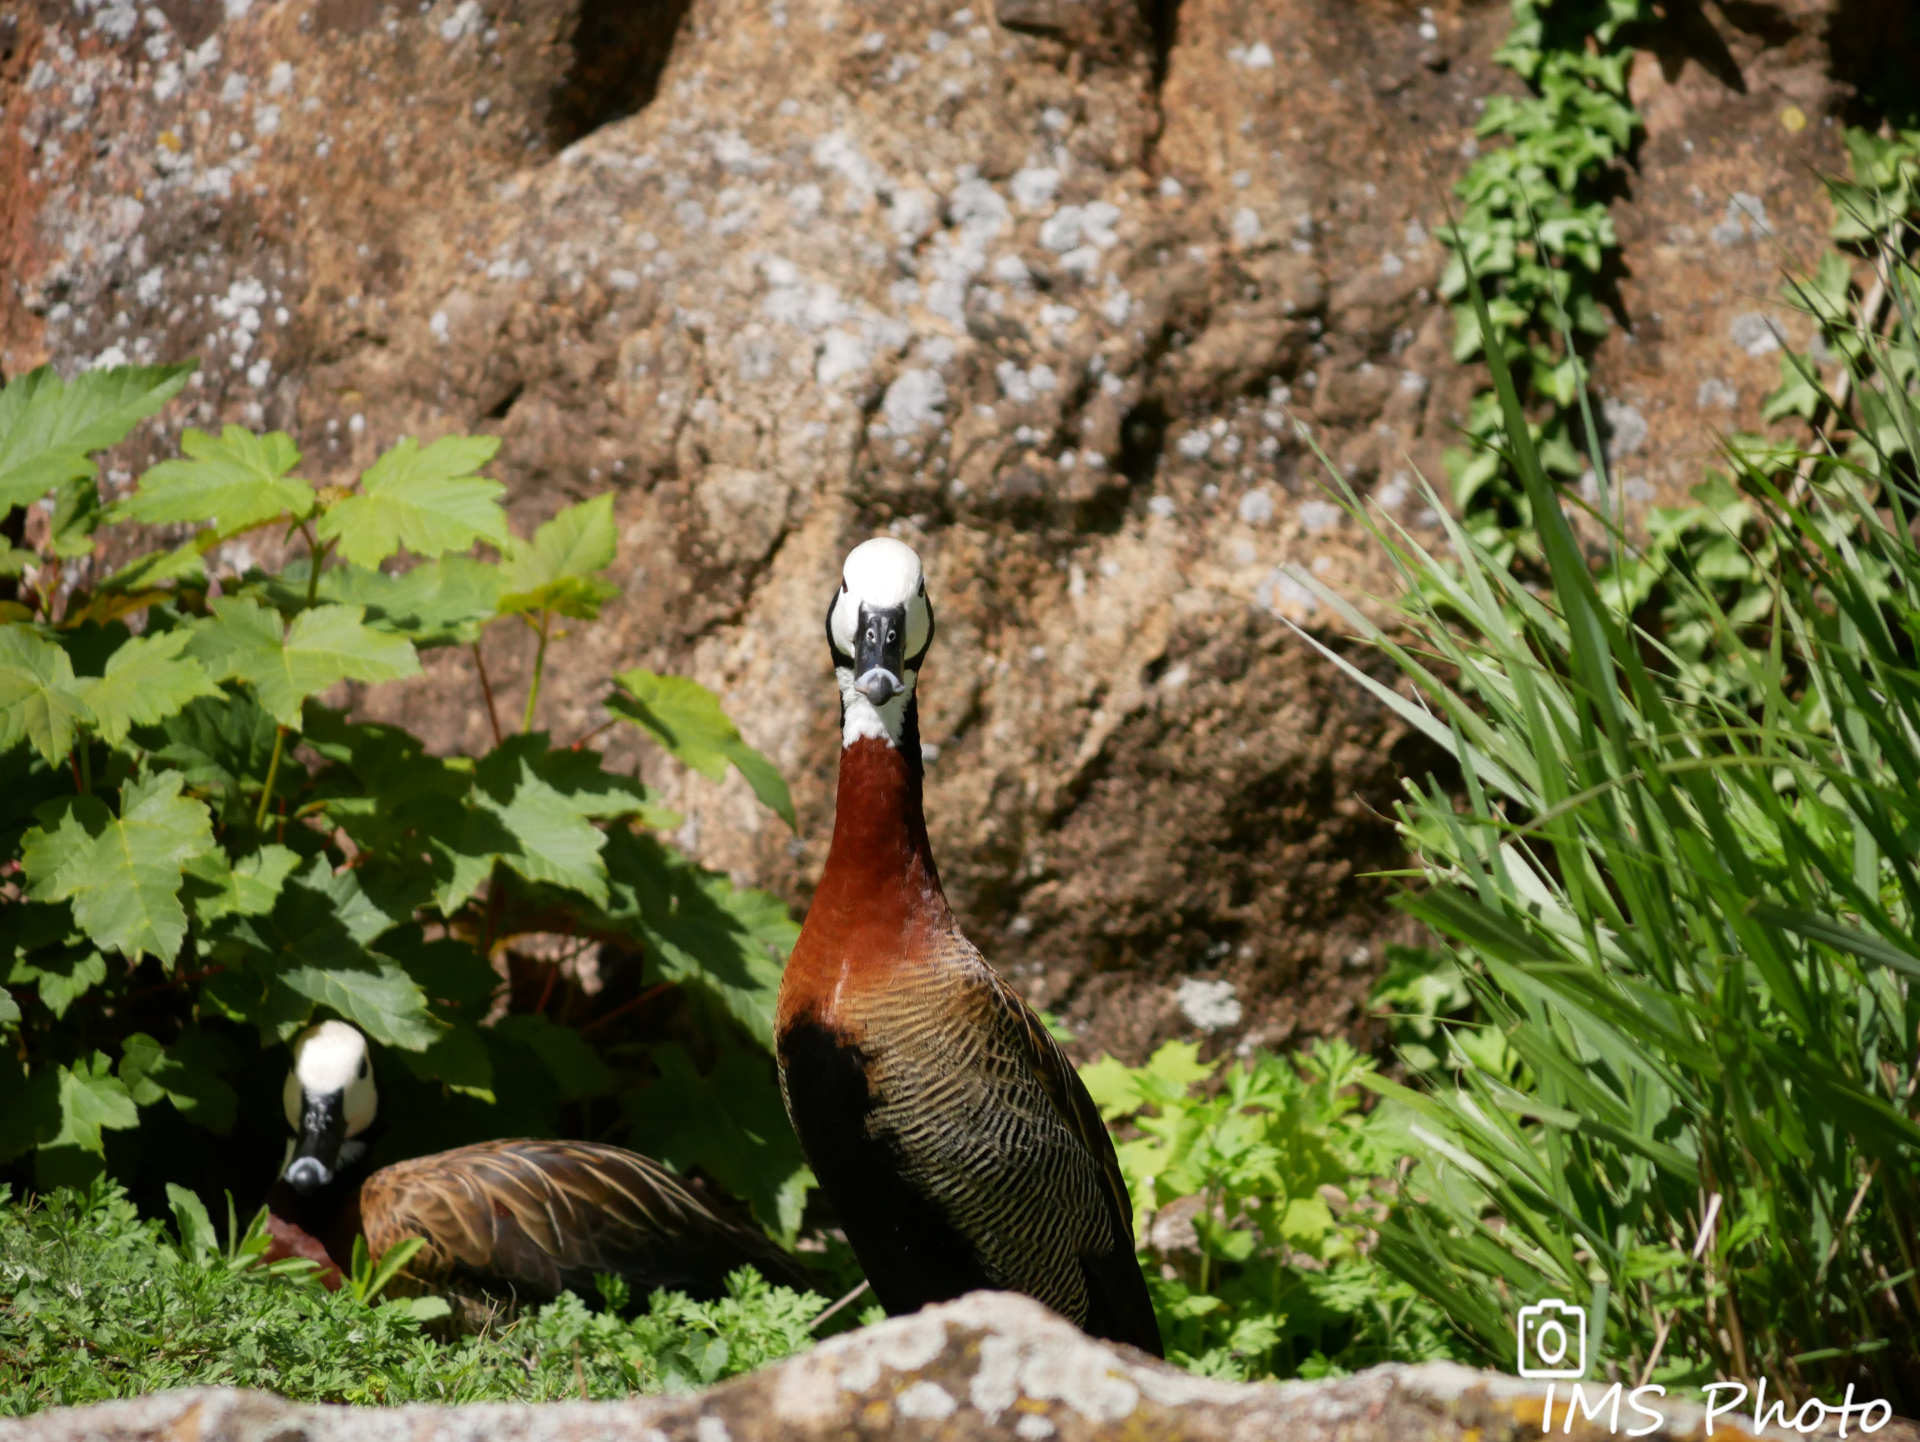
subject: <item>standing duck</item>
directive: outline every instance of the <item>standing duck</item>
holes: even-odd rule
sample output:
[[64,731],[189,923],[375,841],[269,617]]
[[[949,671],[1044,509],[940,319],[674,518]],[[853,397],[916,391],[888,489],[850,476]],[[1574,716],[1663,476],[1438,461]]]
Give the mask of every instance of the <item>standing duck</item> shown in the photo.
[[1069,1061],[1038,1018],[962,934],[943,893],[924,821],[915,685],[935,631],[919,557],[901,542],[878,537],[852,551],[829,609],[826,628],[843,710],[835,831],[822,880],[784,975],[776,1011],[777,1052],[785,1101],[804,1150],[881,1304],[896,1316],[983,1287],[1033,1296],[1093,1334],[1161,1355],[1162,1343],[1134,1247],[1131,1204],[1102,1118]]
[[336,1287],[360,1234],[375,1259],[403,1238],[418,1237],[426,1243],[402,1272],[409,1288],[543,1304],[565,1290],[596,1298],[595,1275],[618,1275],[637,1297],[663,1287],[706,1300],[723,1296],[727,1274],[744,1265],[755,1265],[770,1281],[805,1290],[810,1283],[789,1258],[759,1231],[717,1216],[689,1184],[646,1156],[589,1142],[512,1139],[480,1143],[386,1166],[366,1175],[364,1134],[376,1119],[378,1100],[365,1038],[346,1022],[326,1021],[299,1035],[284,1095],[287,1118],[299,1135],[293,1154],[268,1197],[271,1259],[299,1255],[320,1264],[328,1286]]

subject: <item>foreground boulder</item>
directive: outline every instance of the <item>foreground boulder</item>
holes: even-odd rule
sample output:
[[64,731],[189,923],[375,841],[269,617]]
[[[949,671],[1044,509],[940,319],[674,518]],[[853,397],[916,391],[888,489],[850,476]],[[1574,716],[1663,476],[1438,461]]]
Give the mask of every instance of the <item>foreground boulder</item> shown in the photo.
[[[732,1442],[865,1437],[959,1439],[1013,1436],[1031,1442],[1107,1437],[1307,1442],[1501,1442],[1541,1435],[1542,1386],[1455,1365],[1383,1366],[1352,1378],[1318,1383],[1232,1384],[1195,1377],[1132,1350],[1095,1341],[1031,1300],[1009,1294],[977,1293],[955,1302],[828,1340],[811,1352],[698,1395],[603,1403],[366,1409],[292,1404],[265,1393],[203,1387],[0,1423],[0,1442],[381,1442],[481,1442]],[[1700,1435],[1701,1409],[1674,1402],[1654,1440]],[[1913,1430],[1897,1422],[1877,1435],[1912,1442]],[[1572,1436],[1601,1437],[1604,1425],[1580,1420]],[[1722,1418],[1714,1435],[1744,1436]],[[1646,1422],[1627,1412],[1621,1428]]]

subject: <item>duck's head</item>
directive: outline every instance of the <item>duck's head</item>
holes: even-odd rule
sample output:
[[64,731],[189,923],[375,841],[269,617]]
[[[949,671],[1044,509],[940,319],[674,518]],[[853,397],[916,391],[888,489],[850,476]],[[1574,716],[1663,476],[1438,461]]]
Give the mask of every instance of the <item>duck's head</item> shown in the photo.
[[283,1098],[287,1119],[299,1136],[283,1176],[303,1196],[329,1184],[362,1144],[350,1141],[373,1124],[378,1102],[366,1039],[354,1026],[331,1019],[306,1029],[293,1042],[294,1064],[286,1082]]
[[934,638],[934,618],[919,557],[910,546],[882,536],[860,544],[846,557],[841,581],[829,606],[826,628],[843,706],[843,746],[865,737],[876,737],[898,746],[921,665]]

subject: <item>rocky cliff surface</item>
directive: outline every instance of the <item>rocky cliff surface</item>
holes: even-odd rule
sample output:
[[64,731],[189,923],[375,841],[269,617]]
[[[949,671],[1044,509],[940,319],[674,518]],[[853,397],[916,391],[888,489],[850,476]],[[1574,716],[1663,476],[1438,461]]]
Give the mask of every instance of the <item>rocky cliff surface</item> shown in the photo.
[[[638,663],[700,675],[795,781],[802,829],[791,837],[738,786],[671,778],[696,853],[804,903],[830,833],[835,708],[818,626],[844,549],[889,529],[926,555],[942,629],[924,684],[934,844],[969,930],[1041,1002],[1124,1054],[1196,1024],[1269,1043],[1346,1024],[1388,932],[1383,890],[1360,874],[1392,864],[1395,767],[1425,768],[1399,727],[1316,660],[1284,623],[1324,624],[1297,572],[1367,587],[1385,581],[1318,484],[1309,431],[1355,486],[1419,529],[1415,468],[1430,476],[1478,378],[1450,360],[1451,319],[1436,297],[1444,189],[1465,164],[1480,98],[1515,81],[1491,62],[1507,7],[1375,0],[538,0],[41,0],[0,11],[0,370],[202,357],[188,401],[116,458],[117,489],[192,423],[287,428],[317,481],[347,476],[400,435],[490,430],[523,525],[591,492],[618,491],[624,598],[562,649],[538,719],[565,740],[592,729],[606,671]],[[1774,374],[1763,323],[1781,256],[1816,252],[1826,223],[1812,166],[1838,166],[1834,127],[1871,5],[1678,6],[1634,72],[1650,131],[1619,213],[1626,244],[1621,326],[1601,357],[1614,442],[1640,504],[1689,484],[1717,426],[1749,422]],[[422,681],[369,702],[445,744],[486,739],[471,660],[442,651]],[[490,666],[510,698],[527,662],[503,641]]]

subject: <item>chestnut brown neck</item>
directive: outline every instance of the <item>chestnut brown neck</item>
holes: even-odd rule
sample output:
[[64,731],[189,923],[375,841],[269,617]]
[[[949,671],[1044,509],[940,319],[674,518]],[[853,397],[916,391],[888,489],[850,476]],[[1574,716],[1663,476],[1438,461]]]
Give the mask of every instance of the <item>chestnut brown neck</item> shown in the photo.
[[917,752],[917,727],[908,722],[899,748],[879,738],[861,738],[843,749],[840,763],[834,832],[826,867],[813,905],[856,925],[904,926],[915,922],[947,923],[951,917],[928,840],[922,797],[922,768]]

